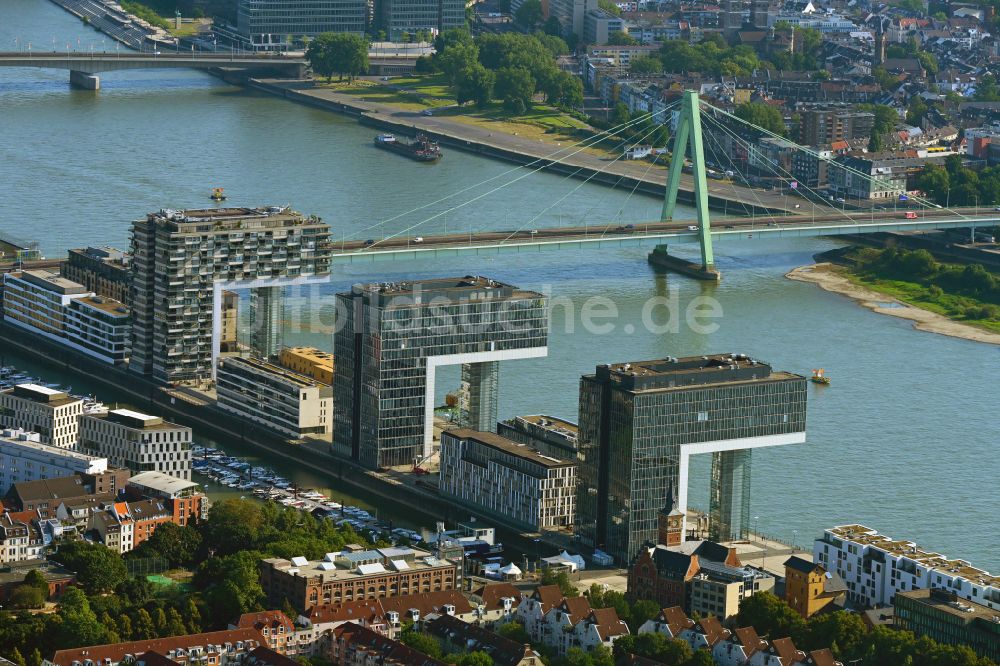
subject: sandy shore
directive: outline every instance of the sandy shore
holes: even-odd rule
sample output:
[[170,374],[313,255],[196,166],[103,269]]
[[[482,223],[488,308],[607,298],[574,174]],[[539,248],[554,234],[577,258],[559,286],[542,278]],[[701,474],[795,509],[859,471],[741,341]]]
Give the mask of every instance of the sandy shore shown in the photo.
[[915,329],[973,341],[1000,345],[1000,333],[994,333],[964,323],[953,321],[945,316],[916,307],[868,288],[854,284],[840,274],[840,268],[829,263],[821,263],[794,269],[786,274],[787,278],[798,281],[815,283],[824,290],[850,297],[866,308],[878,313],[911,320]]

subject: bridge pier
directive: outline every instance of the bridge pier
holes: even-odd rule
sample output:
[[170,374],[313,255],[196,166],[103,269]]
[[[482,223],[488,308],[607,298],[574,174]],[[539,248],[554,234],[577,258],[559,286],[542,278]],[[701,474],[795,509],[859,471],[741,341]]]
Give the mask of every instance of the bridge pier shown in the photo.
[[100,78],[93,74],[76,70],[70,70],[70,83],[72,87],[87,90],[92,90],[96,91],[100,89]]
[[662,244],[654,247],[653,251],[648,256],[648,262],[655,268],[680,274],[700,280],[711,281],[721,281],[721,273],[715,269],[713,264],[707,267],[700,264],[691,262],[669,255],[667,244]]

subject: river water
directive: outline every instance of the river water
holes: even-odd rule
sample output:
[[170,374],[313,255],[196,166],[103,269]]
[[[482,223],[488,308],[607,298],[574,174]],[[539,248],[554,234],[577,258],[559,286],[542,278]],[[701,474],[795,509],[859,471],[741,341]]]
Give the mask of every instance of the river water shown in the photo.
[[[332,347],[321,312],[331,293],[355,282],[476,273],[546,292],[563,303],[554,310],[549,356],[543,360],[510,362],[501,369],[501,416],[545,412],[577,420],[578,377],[600,363],[731,351],[747,353],[800,374],[822,366],[833,379],[831,387],[810,387],[808,444],[754,452],[752,512],[762,533],[806,544],[831,525],[858,522],[990,570],[1000,571],[1000,465],[997,454],[998,348],[912,330],[906,321],[869,312],[846,299],[782,276],[836,242],[825,238],[719,244],[716,261],[725,278],[718,286],[652,273],[641,250],[587,251],[454,259],[439,263],[391,263],[337,268],[334,282],[316,299],[297,298],[285,341]],[[418,165],[371,147],[372,133],[349,119],[233,88],[205,74],[177,69],[103,73],[100,93],[70,90],[67,71],[0,69],[0,233],[39,240],[49,257],[90,243],[126,247],[129,221],[159,208],[205,206],[210,187],[223,186],[234,205],[288,204],[329,221],[336,237],[377,238],[444,212],[419,230],[510,229],[585,222],[596,225],[654,219],[660,206],[654,199],[539,173],[459,209],[446,210],[524,173],[504,164],[449,150],[439,165]],[[115,50],[113,44],[45,0],[0,0],[0,50],[66,48]],[[722,311],[715,330],[650,331],[641,320],[651,298],[675,295],[682,311],[698,296],[714,297]],[[608,306],[593,297],[608,299],[618,311],[609,334],[586,329],[581,311],[604,312]],[[708,459],[695,461],[691,503],[706,507]],[[303,485],[330,489],[330,479],[264,460]],[[457,385],[457,371],[440,370],[441,391]],[[466,187],[464,195],[401,215]],[[7,353],[7,359],[32,369],[36,365]],[[334,488],[337,497],[371,506]]]

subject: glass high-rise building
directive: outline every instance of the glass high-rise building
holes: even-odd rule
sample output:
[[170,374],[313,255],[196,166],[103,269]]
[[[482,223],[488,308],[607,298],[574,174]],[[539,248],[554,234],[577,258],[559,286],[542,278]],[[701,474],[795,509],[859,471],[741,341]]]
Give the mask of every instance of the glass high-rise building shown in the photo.
[[470,395],[463,408],[463,420],[494,430],[496,422],[497,362],[547,355],[548,314],[545,296],[479,276],[394,283],[355,285],[350,292],[337,294],[338,320],[334,343],[337,368],[334,378],[334,452],[354,459],[371,468],[411,465],[432,453],[435,371],[440,365],[466,365],[462,375]]
[[466,27],[467,23],[464,0],[376,0],[376,12],[377,24],[387,35],[391,41],[401,41],[403,34],[414,35],[422,30],[431,33],[443,32],[450,29]]
[[239,0],[237,6],[237,17],[236,28],[239,38],[253,48],[280,50],[289,44],[300,45],[303,37],[311,38],[326,32],[345,32],[363,34],[367,26],[368,10],[367,0]]
[[742,355],[715,355],[602,365],[581,379],[579,413],[579,462],[577,512],[578,531],[584,544],[608,553],[621,564],[629,563],[644,544],[656,542],[658,513],[677,496],[676,509],[686,513],[689,456],[701,453],[714,453],[711,518],[713,531],[722,540],[739,537],[747,530],[749,503],[749,448],[805,442],[806,380],[802,376],[774,370],[767,364]]

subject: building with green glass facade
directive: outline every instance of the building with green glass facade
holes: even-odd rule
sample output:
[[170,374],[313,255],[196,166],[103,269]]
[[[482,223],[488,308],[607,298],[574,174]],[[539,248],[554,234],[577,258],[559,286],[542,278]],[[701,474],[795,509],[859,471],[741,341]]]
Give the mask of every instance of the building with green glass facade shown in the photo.
[[377,26],[386,33],[390,41],[401,41],[404,34],[415,36],[418,32],[439,33],[454,28],[464,28],[467,24],[464,0],[376,0],[376,18]]
[[962,598],[946,590],[936,589],[921,589],[896,592],[894,622],[896,628],[911,631],[918,636],[927,636],[940,643],[951,645],[966,645],[979,655],[1000,663],[1000,613],[985,606]]
[[725,540],[745,535],[749,520],[749,448],[805,442],[806,378],[795,374],[775,371],[767,364],[738,354],[666,359],[598,366],[595,374],[583,376],[580,383],[577,530],[585,546],[604,551],[621,564],[629,563],[643,545],[656,542],[659,511],[678,497],[675,508],[686,514],[689,456],[707,453],[714,454],[710,515],[713,535]]
[[326,32],[345,32],[363,34],[367,28],[368,10],[367,0],[238,0],[236,13],[237,19],[234,34],[230,36],[246,47],[258,50],[282,50],[292,47],[301,47],[304,38],[311,38]]
[[460,425],[496,431],[498,362],[506,360],[541,357],[547,354],[548,313],[545,296],[483,277],[471,276],[406,282],[355,285],[350,292],[337,294],[337,323],[334,341],[337,370],[334,377],[334,437],[332,450],[372,468],[412,465],[433,453],[433,415],[436,368],[448,365],[464,365],[462,376],[466,396],[462,405]]

